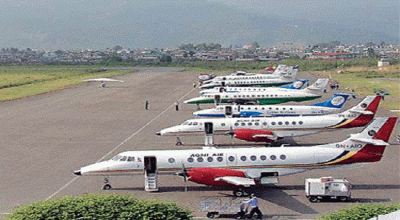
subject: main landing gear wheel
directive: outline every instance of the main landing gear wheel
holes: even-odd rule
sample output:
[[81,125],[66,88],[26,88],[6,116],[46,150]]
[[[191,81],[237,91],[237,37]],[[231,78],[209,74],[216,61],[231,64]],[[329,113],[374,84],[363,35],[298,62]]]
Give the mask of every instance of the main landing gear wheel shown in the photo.
[[237,197],[242,197],[246,195],[246,194],[243,189],[236,189],[233,191],[233,195]]
[[339,201],[344,202],[348,201],[350,199],[348,197],[344,196],[340,197],[339,196]]

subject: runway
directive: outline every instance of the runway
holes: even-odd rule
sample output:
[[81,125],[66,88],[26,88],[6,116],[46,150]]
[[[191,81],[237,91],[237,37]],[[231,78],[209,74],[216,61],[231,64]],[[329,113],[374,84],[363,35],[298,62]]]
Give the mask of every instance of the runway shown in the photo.
[[[154,133],[164,128],[181,123],[185,120],[193,117],[192,112],[196,110],[196,106],[184,105],[183,100],[198,96],[198,89],[193,88],[193,82],[197,82],[198,73],[184,71],[174,68],[141,68],[128,75],[117,77],[126,83],[108,83],[106,88],[99,88],[98,83],[90,83],[33,97],[0,103],[1,175],[0,212],[3,216],[11,211],[16,206],[46,199],[52,199],[67,195],[78,196],[88,193],[109,193],[128,194],[141,198],[174,201],[191,209],[196,217],[203,218],[205,213],[199,211],[201,200],[209,197],[231,200],[231,190],[205,186],[183,181],[180,176],[159,176],[160,192],[152,193],[144,192],[144,178],[140,176],[114,177],[110,180],[114,190],[102,191],[103,179],[99,177],[77,177],[72,174],[73,170],[85,165],[110,158],[120,152],[128,150],[197,148],[204,143],[204,137],[182,137],[183,146],[175,146],[176,137],[159,137]],[[383,202],[400,200],[399,145],[392,145],[387,147],[382,161],[357,168],[333,170],[317,170],[280,178],[280,183],[275,186],[257,188],[257,194],[260,199],[261,211],[266,215],[266,219],[313,219],[323,213],[330,212],[357,202]],[[353,185],[352,194],[353,202],[347,203],[332,202],[320,203],[310,203],[304,195],[304,178],[320,176],[333,176],[337,178],[347,178]],[[349,134],[358,132],[361,128],[356,128],[284,140],[290,143],[311,145],[342,140]],[[250,143],[219,136],[214,138],[216,144],[230,145],[234,143],[242,146]],[[379,109],[377,116],[397,115],[384,109]],[[350,108],[364,97],[358,97],[345,105],[345,109]],[[300,72],[299,78],[308,78],[313,82],[316,76]],[[395,143],[399,130],[397,125],[389,143]],[[175,111],[174,104],[177,100],[180,104],[180,111]],[[149,110],[143,109],[146,99],[150,103]],[[325,99],[331,95],[332,91],[317,101]],[[188,191],[184,191],[186,184]]]

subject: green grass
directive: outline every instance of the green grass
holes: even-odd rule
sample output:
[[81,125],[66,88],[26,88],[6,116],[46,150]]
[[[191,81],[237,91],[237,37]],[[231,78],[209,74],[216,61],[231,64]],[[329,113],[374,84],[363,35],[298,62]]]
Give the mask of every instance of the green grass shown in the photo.
[[12,100],[49,92],[79,84],[84,83],[82,80],[92,78],[109,77],[126,74],[134,71],[133,68],[116,69],[110,68],[106,69],[99,66],[84,66],[74,65],[70,66],[56,65],[43,65],[37,66],[21,65],[19,66],[0,66],[0,101]]

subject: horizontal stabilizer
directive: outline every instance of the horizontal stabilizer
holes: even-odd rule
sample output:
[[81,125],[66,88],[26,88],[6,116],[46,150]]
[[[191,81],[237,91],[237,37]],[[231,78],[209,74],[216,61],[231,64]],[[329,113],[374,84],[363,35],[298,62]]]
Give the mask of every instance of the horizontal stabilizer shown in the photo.
[[368,144],[370,144],[378,146],[385,146],[390,144],[386,142],[378,139],[374,139],[360,138],[350,138],[351,141],[360,142]]
[[371,111],[354,110],[350,109],[349,108],[349,112],[353,113],[357,113],[367,115],[372,115],[375,113]]
[[264,134],[256,134],[252,136],[254,137],[252,138],[267,138],[271,140],[277,140],[277,139],[276,135]]
[[251,185],[255,185],[256,184],[254,180],[254,179],[242,177],[232,176],[225,176],[221,177],[215,178],[215,181],[224,181],[231,184],[239,186],[243,186],[248,187]]

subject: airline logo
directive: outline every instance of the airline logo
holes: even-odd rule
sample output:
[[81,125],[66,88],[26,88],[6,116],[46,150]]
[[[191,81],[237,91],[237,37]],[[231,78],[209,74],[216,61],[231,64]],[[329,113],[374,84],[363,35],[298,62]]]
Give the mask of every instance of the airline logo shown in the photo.
[[293,87],[297,89],[302,87],[303,86],[303,82],[301,81],[297,81],[293,83]]
[[345,102],[345,98],[342,96],[338,96],[336,97],[331,100],[331,104],[335,106],[338,106]]

